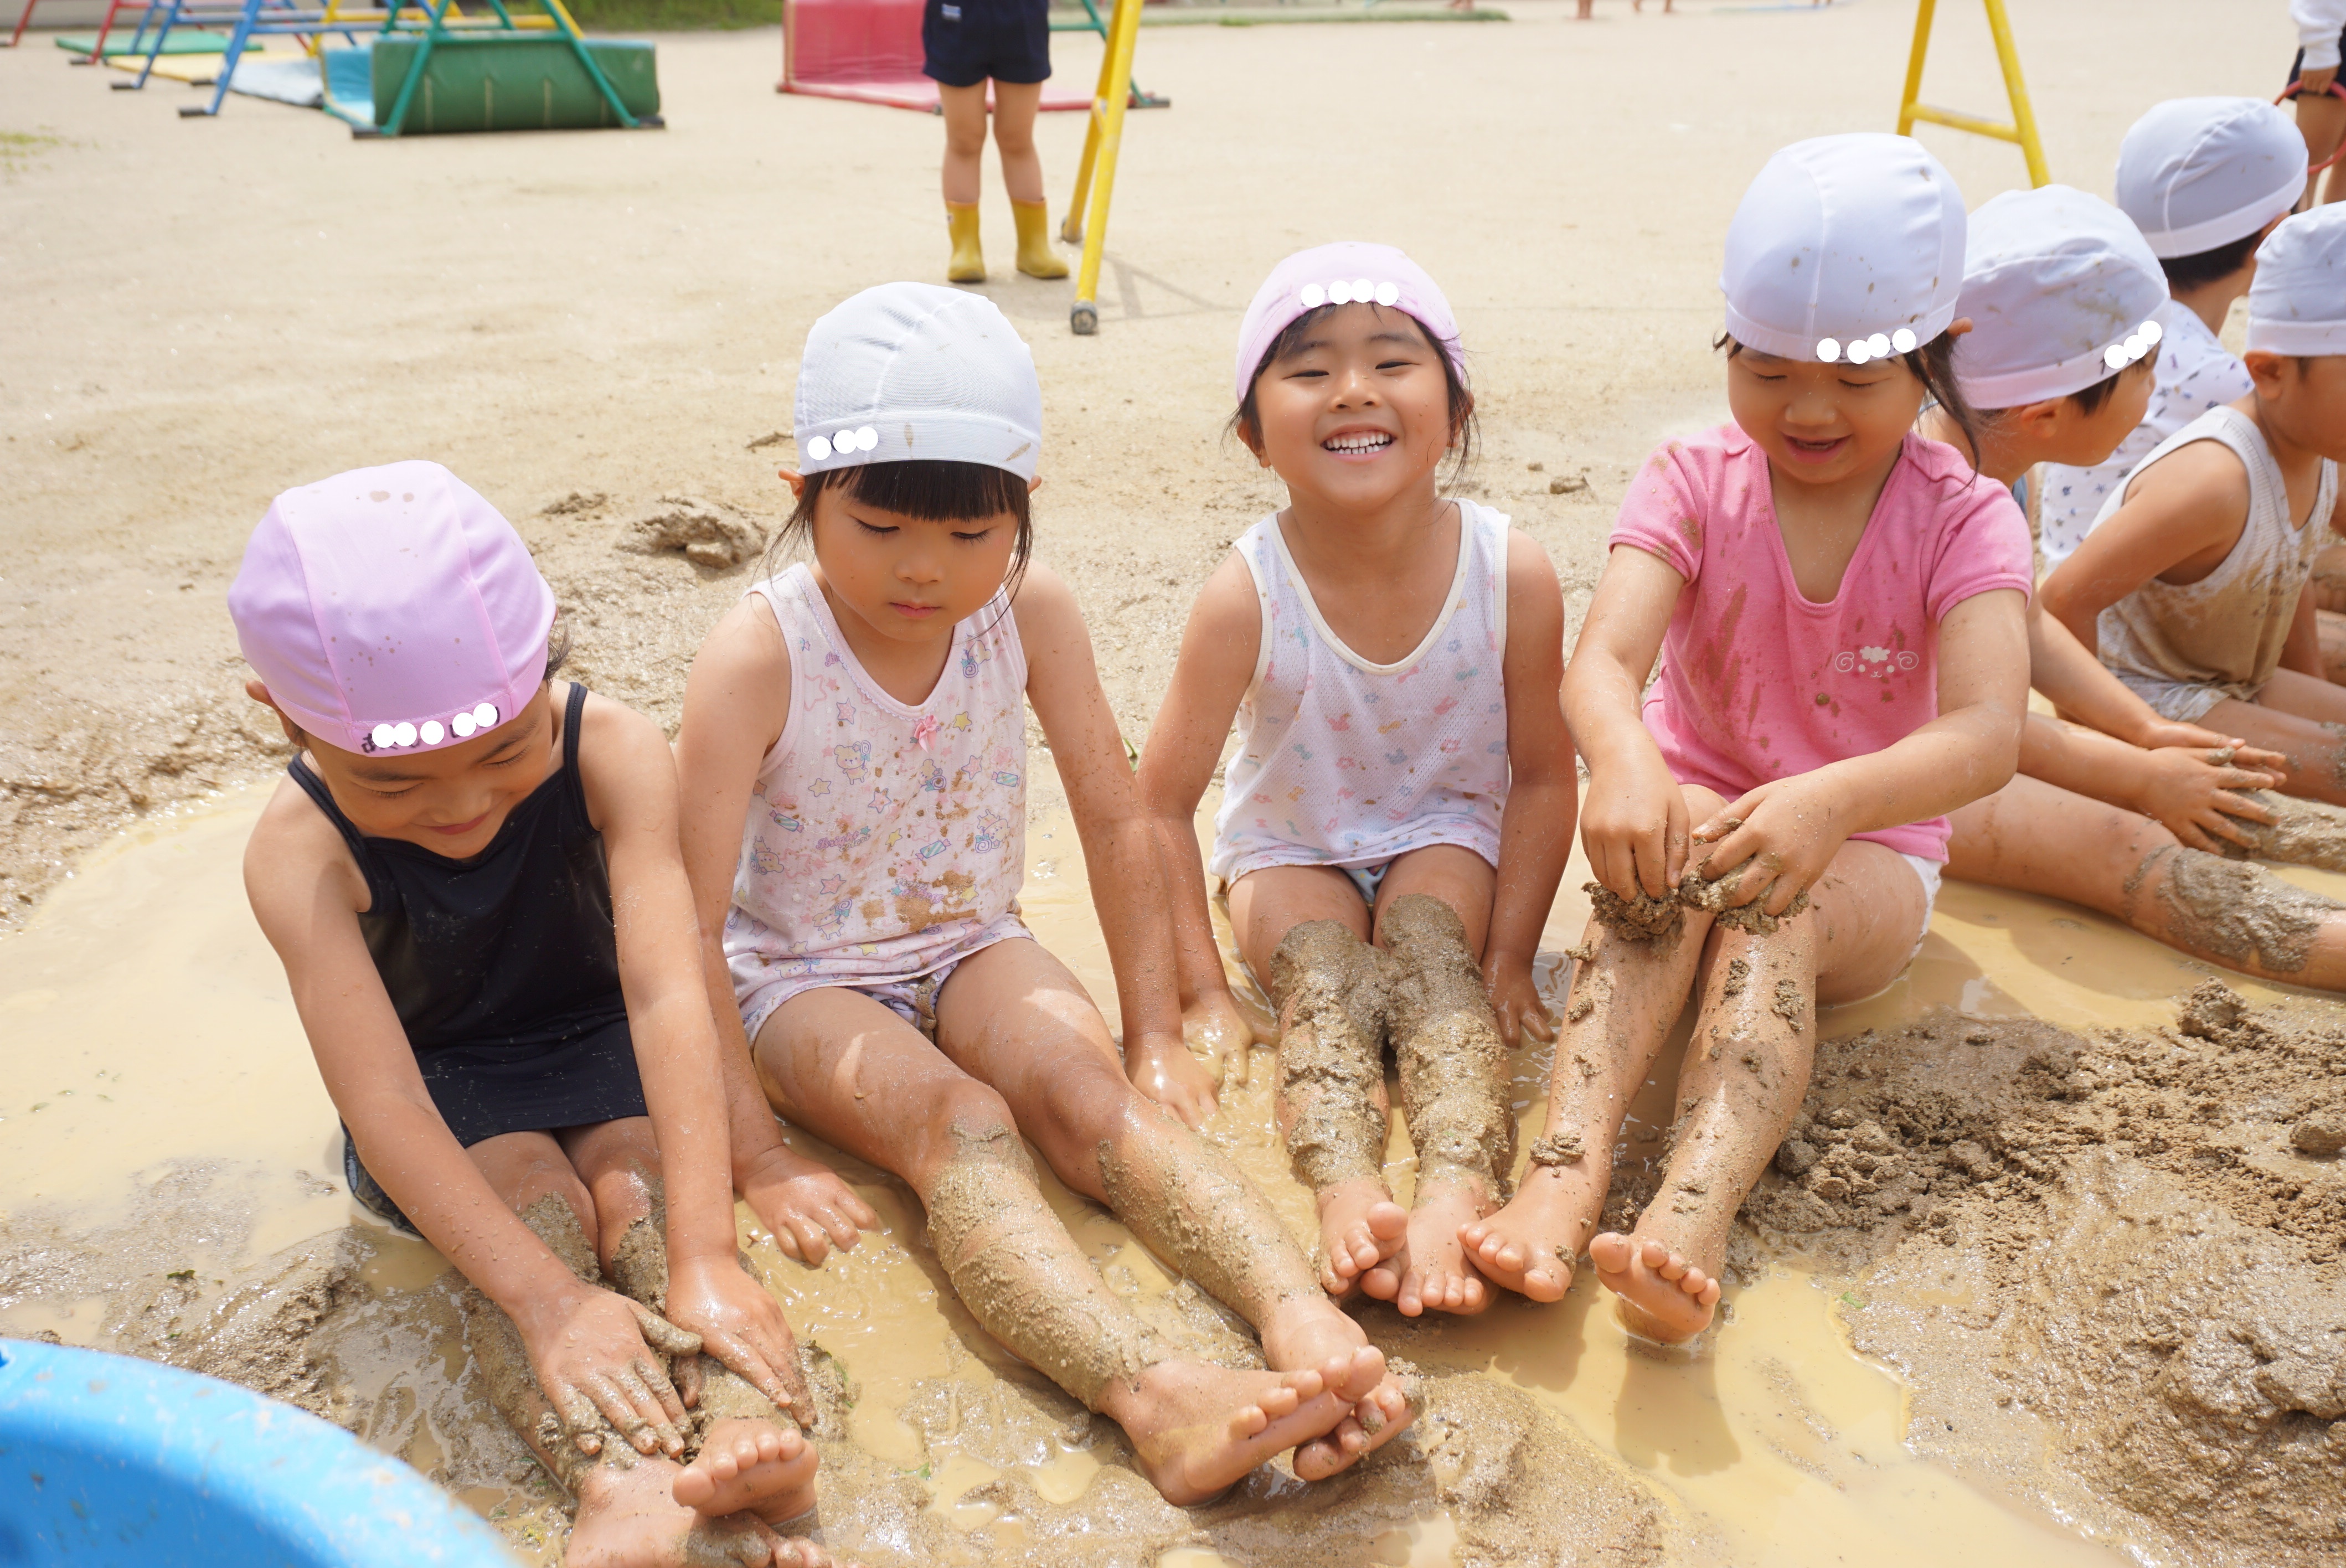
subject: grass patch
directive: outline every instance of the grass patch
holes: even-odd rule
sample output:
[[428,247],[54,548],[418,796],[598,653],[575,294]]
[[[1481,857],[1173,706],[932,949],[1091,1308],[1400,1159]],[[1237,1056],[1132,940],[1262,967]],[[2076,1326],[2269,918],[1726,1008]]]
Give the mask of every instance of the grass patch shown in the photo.
[[62,145],[61,138],[38,133],[0,131],[0,170],[12,174],[26,167],[32,159],[46,150]]
[[780,25],[781,0],[570,0],[569,7],[583,29],[603,33],[732,29]]

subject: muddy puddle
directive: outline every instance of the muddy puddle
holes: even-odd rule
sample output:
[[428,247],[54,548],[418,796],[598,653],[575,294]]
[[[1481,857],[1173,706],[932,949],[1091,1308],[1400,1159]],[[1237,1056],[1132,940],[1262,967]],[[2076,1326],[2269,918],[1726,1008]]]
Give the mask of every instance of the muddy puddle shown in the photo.
[[[1372,1338],[1426,1369],[1431,1404],[1415,1437],[1358,1474],[1313,1489],[1274,1468],[1208,1509],[1170,1510],[1132,1474],[1117,1436],[995,1346],[950,1298],[904,1188],[793,1132],[797,1146],[836,1162],[882,1214],[885,1228],[816,1270],[782,1258],[743,1213],[743,1243],[801,1338],[834,1361],[847,1393],[824,1420],[826,1536],[871,1564],[1087,1562],[1183,1568],[1277,1562],[1489,1564],[1581,1560],[2030,1565],[2252,1560],[2183,1550],[2058,1466],[2052,1428],[1966,1445],[1974,1411],[2005,1408],[1902,1380],[1888,1361],[1933,1376],[1912,1327],[1991,1287],[1947,1276],[1964,1248],[1916,1250],[1895,1226],[1856,1251],[1808,1246],[1796,1225],[1739,1239],[1726,1329],[1700,1356],[1661,1357],[1633,1345],[1587,1278],[1552,1308],[1507,1298],[1481,1319],[1412,1325],[1379,1305],[1362,1310]],[[431,1250],[357,1219],[341,1184],[337,1134],[275,962],[244,906],[238,863],[261,795],[249,791],[142,831],[88,860],[0,952],[0,1332],[128,1350],[234,1377],[332,1416],[433,1475],[504,1527],[524,1561],[559,1561],[561,1502],[478,1395],[446,1271]],[[1930,1029],[2157,1029],[2211,972],[2097,916],[2040,899],[1948,883],[1921,959],[1888,993],[1824,1014],[1823,1034],[1858,1043],[1836,1083],[1878,1088],[1863,1053]],[[1191,1349],[1244,1361],[1251,1342],[1106,1214],[1046,1178],[1046,1190],[1111,1287]],[[1099,998],[1114,995],[1073,831],[1046,820],[1030,831],[1026,919]],[[1271,1125],[1269,1055],[1260,1050],[1209,1132],[1265,1188],[1300,1239],[1312,1236],[1310,1196],[1291,1180]],[[1616,1153],[1627,1184],[1659,1153],[1674,1085],[1649,1083]],[[1548,929],[1542,983],[1556,988],[1587,904],[1567,890]],[[1515,1110],[1536,1119],[1548,1064],[1537,1046],[1516,1057]],[[2346,898],[2346,876],[2288,870],[2290,880]],[[1865,1270],[1907,1279],[1893,1318]],[[1387,1173],[1404,1197],[1413,1165],[1396,1135]],[[1777,1210],[1812,1200],[1771,1175]],[[2249,1004],[2273,1002],[2281,988],[2233,982]],[[1898,1223],[1945,1223],[1923,1196]]]

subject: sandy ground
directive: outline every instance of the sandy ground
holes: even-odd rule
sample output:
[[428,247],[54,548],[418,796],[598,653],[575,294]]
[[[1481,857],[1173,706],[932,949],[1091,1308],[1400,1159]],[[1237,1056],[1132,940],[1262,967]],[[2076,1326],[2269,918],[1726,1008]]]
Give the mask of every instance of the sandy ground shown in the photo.
[[[685,659],[747,576],[648,547],[634,521],[694,495],[755,529],[781,511],[771,471],[806,324],[856,287],[941,270],[932,118],[775,94],[773,33],[663,38],[668,131],[355,144],[329,118],[236,97],[218,122],[180,122],[181,87],[117,95],[44,47],[0,55],[0,130],[51,138],[8,148],[0,187],[0,920],[15,916],[117,830],[280,765],[248,702],[222,600],[247,532],[276,490],[349,466],[412,455],[445,460],[519,523],[576,622],[577,674],[672,722]],[[1943,1531],[1945,1516],[1875,1508],[1900,1441],[2090,1535],[2159,1563],[2338,1562],[2337,1488],[2346,1441],[2338,1166],[2290,1145],[2299,1124],[2340,1113],[2335,1010],[2262,1024],[2202,1007],[2196,1033],[2165,1027],[2192,974],[2134,937],[2032,901],[1951,887],[1922,971],[1983,1023],[1846,1013],[1795,1151],[1747,1210],[1738,1278],[1793,1257],[1850,1281],[1834,1320],[1915,1380],[1912,1423],[1892,1398],[1882,1437],[1751,1348],[1671,1382],[1667,1419],[1577,1288],[1565,1351],[1536,1349],[1520,1313],[1441,1337],[1375,1326],[1435,1374],[1433,1413],[1403,1454],[1306,1510],[1277,1475],[1219,1510],[1178,1515],[1137,1492],[1115,1444],[938,1305],[917,1246],[827,1284],[760,1259],[810,1339],[861,1344],[831,1291],[927,1303],[943,1361],[881,1399],[871,1353],[851,1349],[865,1398],[825,1446],[840,1484],[826,1522],[872,1562],[972,1561],[1292,1562],[1722,1561],[1703,1478],[1766,1449],[1770,1505]],[[1035,341],[1048,411],[1037,554],[1075,583],[1127,732],[1145,730],[1193,586],[1276,492],[1221,433],[1237,318],[1260,275],[1290,248],[1347,235],[1402,244],[1449,288],[1474,351],[1485,453],[1468,484],[1549,548],[1578,614],[1627,473],[1655,441],[1722,417],[1713,279],[1727,215],[1769,150],[1800,135],[1892,124],[1912,8],[1882,0],[1792,9],[1685,1],[1677,18],[1533,0],[1508,25],[1151,29],[1138,74],[1177,107],[1131,120],[1096,339],[1066,332],[1069,289],[1008,276],[985,287]],[[560,1521],[512,1441],[481,1422],[443,1278],[398,1249],[314,1223],[338,1205],[312,1083],[264,1185],[214,1148],[96,1218],[37,1205],[38,1171],[0,1148],[0,1308],[8,1320],[227,1372],[338,1416],[459,1488],[542,1557]],[[2069,0],[2015,18],[2055,176],[2103,194],[2123,127],[2160,97],[2272,90],[2291,45],[2282,1]],[[255,940],[216,921],[169,948],[182,1001],[234,980],[220,1018],[269,1017],[281,1062],[300,1049]],[[1980,111],[2000,102],[1976,10],[1945,5],[1928,96]],[[2013,148],[1926,129],[1974,205],[2022,178]],[[137,920],[95,926],[118,1039],[139,1025]],[[10,970],[0,1010],[69,1060],[57,993]],[[1202,1347],[1245,1352],[1213,1311],[1160,1278],[1145,1293]],[[1831,1333],[1756,1282],[1735,1300],[1754,1334]],[[1562,1405],[1616,1365],[1626,1367],[1611,1426]],[[1055,189],[1064,190],[1082,123],[1060,116],[1042,132]],[[158,1230],[218,1273],[148,1275]],[[1114,1227],[1083,1232],[1107,1268],[1146,1268]],[[2011,1020],[2026,1013],[2137,1026],[2102,1038]],[[1239,1105],[1224,1135],[1262,1155],[1261,1105]],[[1007,271],[1008,212],[992,184],[986,217],[997,269]],[[1096,46],[1062,37],[1061,70],[1088,81]],[[2082,1563],[2049,1535],[2003,1561]],[[1632,1140],[1619,1196],[1658,1152]]]

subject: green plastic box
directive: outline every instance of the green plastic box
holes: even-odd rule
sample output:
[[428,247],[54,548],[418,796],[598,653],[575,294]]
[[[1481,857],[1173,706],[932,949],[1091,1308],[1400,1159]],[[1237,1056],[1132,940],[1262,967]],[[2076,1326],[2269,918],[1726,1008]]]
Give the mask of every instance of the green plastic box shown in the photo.
[[[570,43],[558,35],[443,38],[434,43],[400,134],[452,133],[617,127],[621,123],[583,66]],[[628,111],[639,120],[658,114],[659,107],[654,46],[650,42],[591,39],[585,46]],[[375,124],[386,127],[421,44],[418,39],[393,36],[378,38],[372,51],[371,80]]]

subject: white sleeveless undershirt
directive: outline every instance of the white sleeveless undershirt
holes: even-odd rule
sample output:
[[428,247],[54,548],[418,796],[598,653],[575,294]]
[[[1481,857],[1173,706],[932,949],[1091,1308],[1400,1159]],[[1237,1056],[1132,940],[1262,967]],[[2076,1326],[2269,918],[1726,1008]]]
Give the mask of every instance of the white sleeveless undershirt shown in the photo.
[[1372,663],[1343,644],[1326,623],[1286,546],[1275,514],[1258,523],[1234,546],[1252,574],[1261,616],[1256,671],[1239,709],[1240,747],[1227,767],[1210,869],[1226,881],[1278,864],[1372,867],[1429,844],[1457,844],[1497,863],[1502,810],[1510,778],[1504,689],[1507,515],[1460,499],[1459,551],[1444,607],[1415,649],[1390,666]]
[[790,996],[825,986],[873,986],[931,974],[1005,937],[1025,934],[1015,905],[1024,873],[1025,658],[1007,596],[1000,595],[954,628],[953,652],[924,701],[908,706],[886,693],[854,657],[810,571],[802,563],[750,590],[770,604],[790,652],[791,697],[784,730],[760,764],[748,811],[724,941],[730,971],[750,1033]]
[[[2113,671],[2165,713],[2163,687],[2200,687],[2202,711],[2220,696],[2249,702],[2275,673],[2316,554],[2330,541],[2328,520],[2337,492],[2337,464],[2323,459],[2311,512],[2301,524],[2290,514],[2284,479],[2254,421],[2229,406],[2218,406],[2175,433],[2146,456],[2127,483],[2181,447],[2206,439],[2222,443],[2240,460],[2249,480],[2249,502],[2243,531],[2224,560],[2198,582],[2178,585],[2153,578],[2101,612],[2096,629],[2102,657]],[[2123,504],[2127,486],[2119,485],[2106,504],[2096,526]]]

